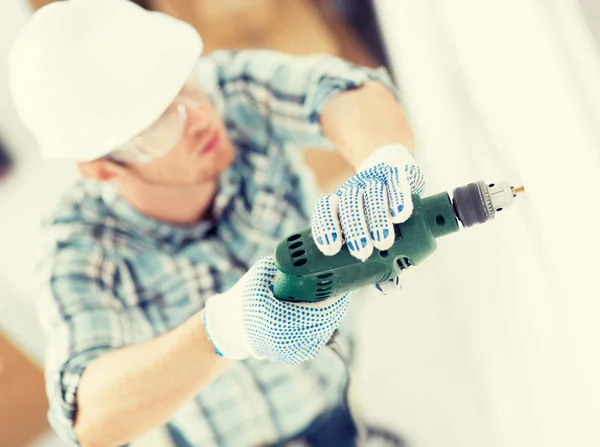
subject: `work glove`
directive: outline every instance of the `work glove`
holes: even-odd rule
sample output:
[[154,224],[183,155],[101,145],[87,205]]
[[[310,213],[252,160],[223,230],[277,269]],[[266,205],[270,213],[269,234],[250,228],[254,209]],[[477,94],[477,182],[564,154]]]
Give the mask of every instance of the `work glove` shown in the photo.
[[227,292],[213,296],[207,301],[204,311],[204,323],[205,331],[217,354],[227,358],[240,360],[251,357],[294,364],[300,363],[314,358],[328,341],[343,319],[348,307],[348,293],[317,303],[294,303],[277,300],[273,293],[273,286],[276,270],[272,257],[265,257],[257,263]]
[[[333,255],[339,252],[344,242],[347,243],[350,254],[364,262],[372,253],[374,248],[381,250],[388,250],[394,242],[393,224],[405,222],[413,213],[413,204],[411,194],[421,194],[425,186],[424,177],[410,152],[400,144],[382,146],[364,160],[358,169],[358,173],[345,182],[337,191],[320,199],[315,207],[311,222],[312,235],[319,250],[326,255]],[[377,285],[378,289],[385,293],[398,286],[398,277],[388,282]]]

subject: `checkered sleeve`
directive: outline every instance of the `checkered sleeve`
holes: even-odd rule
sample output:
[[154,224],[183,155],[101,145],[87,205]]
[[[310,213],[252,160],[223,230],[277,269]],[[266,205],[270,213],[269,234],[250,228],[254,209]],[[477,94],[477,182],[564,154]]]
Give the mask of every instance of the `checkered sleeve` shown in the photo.
[[331,144],[323,134],[320,121],[320,116],[327,101],[337,94],[359,87],[368,81],[376,81],[382,83],[400,101],[400,95],[389,74],[385,68],[374,69],[357,66],[340,58],[323,54],[306,56],[292,55],[276,51],[259,49],[238,51],[226,50],[217,51],[211,56],[216,66],[218,82],[226,109],[229,103],[251,100],[256,111],[267,120],[273,135],[303,145],[331,148]]
[[117,265],[106,256],[101,248],[84,243],[70,243],[62,246],[42,262],[42,288],[38,308],[40,320],[46,337],[45,370],[46,390],[49,402],[48,419],[55,432],[69,445],[78,445],[73,427],[77,411],[77,391],[80,380],[85,369],[94,359],[111,350],[128,344],[130,338],[126,315],[120,303],[115,297],[114,291],[118,278]]

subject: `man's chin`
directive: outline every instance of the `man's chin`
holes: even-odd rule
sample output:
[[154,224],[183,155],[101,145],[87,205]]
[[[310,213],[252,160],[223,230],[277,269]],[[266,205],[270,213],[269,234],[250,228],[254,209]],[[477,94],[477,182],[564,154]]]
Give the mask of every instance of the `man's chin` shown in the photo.
[[219,179],[230,167],[231,163],[223,163],[216,166],[208,172],[207,171],[203,172],[199,175],[197,179],[197,183],[203,183],[209,181],[215,181]]

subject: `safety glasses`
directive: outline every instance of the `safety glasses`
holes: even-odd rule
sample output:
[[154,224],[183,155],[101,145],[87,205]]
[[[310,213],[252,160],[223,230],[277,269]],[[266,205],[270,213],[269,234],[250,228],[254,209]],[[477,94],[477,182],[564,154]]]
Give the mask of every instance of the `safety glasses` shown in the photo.
[[188,108],[199,110],[201,105],[198,100],[193,94],[194,89],[186,83],[186,85],[159,119],[131,140],[109,154],[108,158],[118,162],[133,163],[146,163],[164,156],[181,141],[184,135],[188,120]]

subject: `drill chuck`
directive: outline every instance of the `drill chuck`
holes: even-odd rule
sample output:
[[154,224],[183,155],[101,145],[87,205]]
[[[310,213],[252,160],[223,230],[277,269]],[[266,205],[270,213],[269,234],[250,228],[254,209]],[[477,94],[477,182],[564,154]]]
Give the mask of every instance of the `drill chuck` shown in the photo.
[[515,188],[503,181],[486,184],[483,180],[453,189],[453,204],[456,215],[464,227],[468,228],[474,225],[484,223],[495,218],[497,213],[511,207],[514,203],[514,199],[518,193],[523,191],[522,187]]

